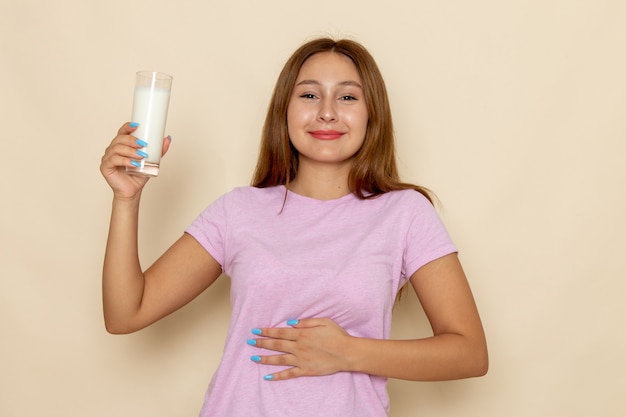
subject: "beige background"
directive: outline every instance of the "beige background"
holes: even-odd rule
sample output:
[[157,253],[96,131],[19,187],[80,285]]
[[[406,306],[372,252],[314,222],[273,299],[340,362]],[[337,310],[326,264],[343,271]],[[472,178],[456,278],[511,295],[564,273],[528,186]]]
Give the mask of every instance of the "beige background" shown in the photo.
[[[329,1],[303,2],[290,0],[168,1],[0,0],[0,106],[2,142],[0,226],[0,416],[196,416],[207,384],[219,360],[229,316],[228,282],[225,278],[180,312],[137,334],[113,337],[104,331],[101,314],[100,274],[112,194],[98,173],[100,156],[119,126],[130,117],[134,71],[152,68],[175,75],[168,127],[174,141],[159,178],[147,184],[141,213],[141,257],[146,266],[155,259],[208,203],[221,194],[250,180],[264,113],[276,77],[286,58],[301,43],[322,33],[355,38],[366,45],[379,62],[390,91],[397,130],[400,163],[404,179],[432,187],[443,203],[441,213],[459,247],[477,299],[489,339],[491,371],[482,379],[441,383],[389,382],[393,416],[621,416],[626,414],[626,310],[623,299],[626,292],[626,163],[626,4],[623,0]],[[412,297],[396,308],[395,337],[425,336],[429,329],[417,302]]]

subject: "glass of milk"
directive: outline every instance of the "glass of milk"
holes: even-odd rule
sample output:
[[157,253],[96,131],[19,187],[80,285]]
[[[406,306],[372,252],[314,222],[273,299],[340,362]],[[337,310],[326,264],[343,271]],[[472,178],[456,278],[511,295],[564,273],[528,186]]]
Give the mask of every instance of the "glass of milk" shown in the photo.
[[141,167],[127,167],[126,171],[132,174],[148,176],[157,176],[159,172],[160,161],[162,154],[162,149],[172,81],[173,77],[167,74],[153,71],[139,71],[136,75],[132,116],[131,121],[139,124],[138,128],[133,132],[134,136],[148,144],[142,149],[148,156],[141,161]]

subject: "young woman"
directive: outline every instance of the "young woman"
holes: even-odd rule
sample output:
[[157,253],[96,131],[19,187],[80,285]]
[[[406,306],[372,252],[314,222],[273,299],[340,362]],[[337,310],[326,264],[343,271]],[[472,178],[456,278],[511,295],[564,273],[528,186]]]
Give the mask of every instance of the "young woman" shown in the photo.
[[[138,262],[137,233],[139,199],[147,178],[127,175],[124,168],[141,159],[131,123],[123,125],[102,158],[101,171],[114,193],[111,222],[103,275],[104,316],[108,332],[125,333],[136,331],[179,309],[211,285],[223,272],[231,278],[232,317],[222,360],[207,392],[200,416],[387,416],[389,405],[385,385],[388,377],[424,381],[456,379],[484,375],[488,366],[486,343],[479,315],[453,244],[432,205],[426,189],[399,181],[395,163],[393,129],[385,83],[371,55],[357,42],[323,38],[302,45],[288,61],[278,79],[265,122],[259,159],[252,186],[234,189],[211,204],[152,266],[143,273]],[[399,289],[409,282],[416,292],[433,329],[433,336],[414,340],[389,340],[392,308]],[[166,138],[164,152],[171,142]]]

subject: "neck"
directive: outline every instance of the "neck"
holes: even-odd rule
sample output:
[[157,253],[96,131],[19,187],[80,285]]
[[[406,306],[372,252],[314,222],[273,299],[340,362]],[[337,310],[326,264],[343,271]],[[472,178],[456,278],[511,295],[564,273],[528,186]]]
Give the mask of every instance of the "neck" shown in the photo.
[[299,166],[297,176],[290,182],[289,189],[291,191],[304,196],[321,200],[330,200],[339,198],[345,196],[351,192],[348,185],[348,175],[350,166],[318,168],[315,169],[305,164]]

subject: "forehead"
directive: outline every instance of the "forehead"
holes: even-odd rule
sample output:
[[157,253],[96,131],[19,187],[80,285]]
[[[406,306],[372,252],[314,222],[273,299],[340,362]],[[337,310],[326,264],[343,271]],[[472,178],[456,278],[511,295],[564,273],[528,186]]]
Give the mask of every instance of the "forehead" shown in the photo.
[[340,53],[332,52],[320,52],[309,57],[303,64],[298,74],[297,81],[305,79],[317,80],[328,79],[334,79],[342,81],[356,81],[360,83],[361,79],[356,67],[350,58]]

